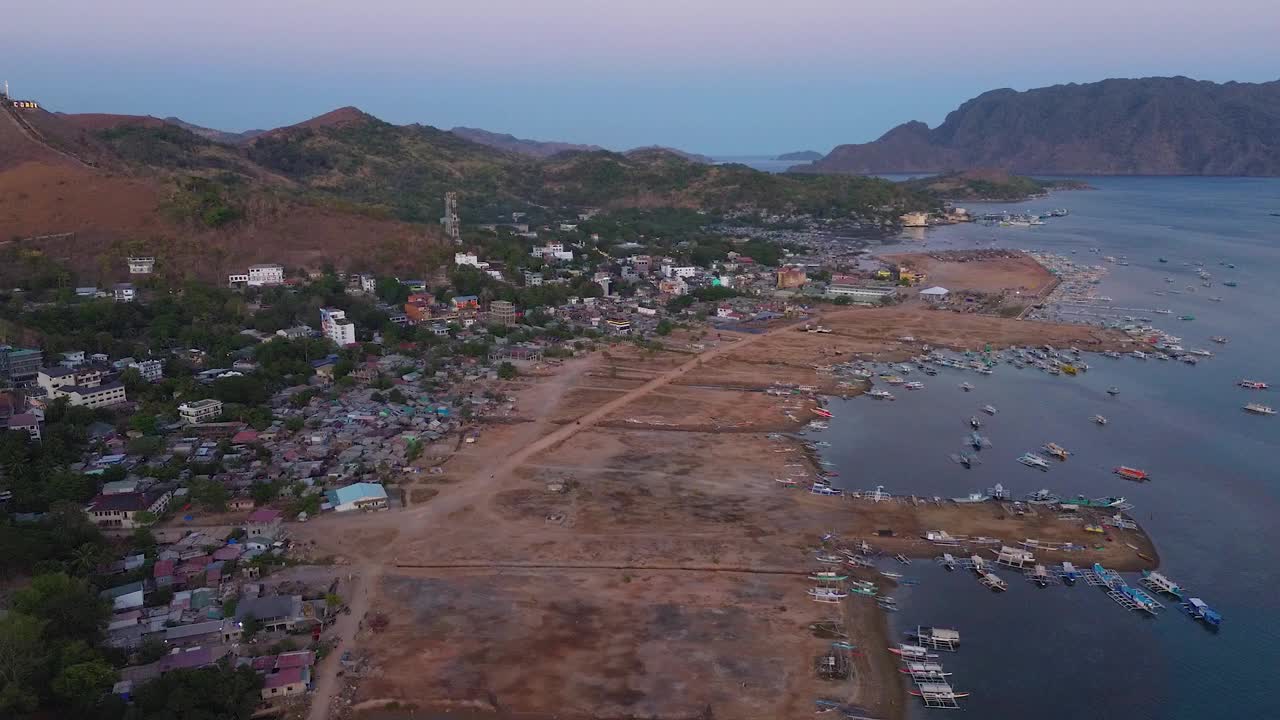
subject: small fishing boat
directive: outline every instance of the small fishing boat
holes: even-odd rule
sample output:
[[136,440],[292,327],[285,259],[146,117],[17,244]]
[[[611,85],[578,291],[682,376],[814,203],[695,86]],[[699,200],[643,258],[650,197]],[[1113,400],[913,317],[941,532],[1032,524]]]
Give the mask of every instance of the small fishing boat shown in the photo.
[[896,580],[901,579],[904,577],[902,574],[890,571],[880,571],[880,574],[885,577]]
[[814,414],[824,418],[829,418],[833,417],[832,413],[824,409],[820,408],[812,408],[811,410]]
[[967,382],[963,382],[959,387],[966,392],[972,391],[975,387],[973,385]]
[[921,683],[917,688],[909,691],[912,696],[917,697],[924,697],[927,695],[932,697],[941,696],[952,699],[961,699],[970,697],[970,692],[956,692],[950,689],[950,685],[934,683]]
[[925,648],[921,646],[908,644],[900,644],[896,647],[887,648],[889,652],[900,657],[915,660],[937,659],[939,656],[935,653],[931,653]]
[[833,555],[825,554],[817,554],[814,559],[819,562],[831,564],[839,564],[843,562],[842,558]]
[[1028,452],[1019,457],[1018,461],[1026,466],[1046,471],[1050,468],[1048,462],[1043,458],[1033,453]]
[[1073,586],[1079,577],[1079,573],[1076,569],[1073,563],[1064,561],[1061,565],[1060,572],[1060,576],[1065,584],[1069,586]]
[[982,427],[982,421],[978,418],[976,416],[972,416],[969,420],[970,427],[976,430]]
[[979,450],[991,446],[990,440],[975,431],[969,435],[966,441],[975,450]]
[[1095,415],[1091,418],[1093,422],[1099,425],[1104,425],[1108,424],[1108,420],[1105,416],[1099,415]]
[[1262,415],[1275,415],[1276,411],[1269,406],[1256,403],[1250,403],[1245,405],[1243,409],[1247,412]]
[[1153,590],[1175,597],[1179,599],[1183,599],[1184,591],[1182,587],[1164,575],[1156,571],[1144,570],[1142,573],[1142,583]]
[[993,416],[997,413],[997,409],[992,405],[989,404],[982,407],[982,411],[988,414]]
[[1119,395],[1120,391],[1117,387],[1113,386],[1107,389],[1107,394],[1114,396]]
[[1262,390],[1268,389],[1269,385],[1265,382],[1249,380],[1246,379],[1239,381],[1238,385],[1243,388],[1249,389]]
[[904,388],[910,390],[915,390],[924,389],[924,383],[917,381],[911,381],[913,382],[908,382],[903,385]]
[[952,628],[946,628],[919,626],[915,629],[904,632],[905,636],[915,641],[921,646],[934,649],[957,650],[960,644],[960,633]]
[[838,582],[847,580],[849,576],[829,571],[819,571],[812,573],[809,577],[810,580],[826,582]]
[[1043,449],[1051,455],[1065,461],[1070,454],[1066,449],[1052,442],[1044,444]]
[[1226,281],[1222,284],[1225,286],[1234,288],[1238,286],[1238,283],[1235,281]]
[[968,496],[952,498],[952,501],[958,504],[973,504],[985,502],[991,499],[991,497],[983,493],[978,493],[970,493]]
[[1042,489],[1037,491],[1030,493],[1025,496],[1027,502],[1040,505],[1053,504],[1060,502],[1060,497],[1046,489]]
[[941,561],[944,568],[948,571],[954,571],[956,564],[955,557],[948,553],[944,553]]
[[1199,598],[1190,598],[1183,604],[1183,608],[1195,619],[1205,623],[1208,626],[1215,629],[1219,627],[1222,621],[1221,615],[1208,606],[1204,601]]
[[989,588],[994,592],[1002,592],[1006,591],[1008,587],[1005,581],[993,573],[989,572],[984,572],[981,577],[980,582]]
[[834,588],[822,587],[815,587],[808,590],[808,595],[816,601],[821,602],[837,602],[848,597],[848,593],[840,591]]
[[867,394],[871,397],[876,399],[891,400],[895,399],[893,395],[887,391],[877,390],[872,390]]
[[904,565],[911,565],[911,560],[902,554],[895,555],[895,559],[899,562]]
[[1030,575],[1032,581],[1038,588],[1046,588],[1050,583],[1050,577],[1047,570],[1044,565],[1036,564]]
[[1113,469],[1113,473],[1118,475],[1125,479],[1136,481],[1145,481],[1150,480],[1148,473],[1142,470],[1125,466],[1119,466]]

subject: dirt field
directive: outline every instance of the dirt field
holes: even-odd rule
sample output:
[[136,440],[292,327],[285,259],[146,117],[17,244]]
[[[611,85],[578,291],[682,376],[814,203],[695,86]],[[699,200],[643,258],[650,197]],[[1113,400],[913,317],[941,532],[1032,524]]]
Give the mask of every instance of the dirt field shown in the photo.
[[1020,253],[1013,257],[973,258],[974,252],[928,254],[920,253],[885,255],[885,259],[928,275],[923,286],[941,286],[953,291],[968,290],[986,293],[994,293],[1003,290],[1021,291],[1025,295],[1034,295],[1042,291],[1053,281],[1055,276],[1033,259]]
[[[1012,546],[1025,539],[1086,544],[1090,549],[1069,554],[1036,553],[1042,561],[1102,562],[1117,569],[1148,566],[1136,553],[1155,554],[1141,532],[1113,533],[1109,541],[1051,513],[1020,514],[995,503],[968,506],[823,497],[776,482],[786,478],[807,486],[818,470],[798,439],[769,434],[788,408],[804,421],[813,395],[763,393],[774,381],[820,386],[830,379],[818,369],[855,351],[915,354],[920,346],[892,339],[907,332],[931,343],[971,343],[987,331],[1007,342],[1081,344],[1110,342],[1080,329],[975,317],[937,324],[925,309],[833,311],[822,318],[831,335],[778,330],[766,335],[710,337],[701,355],[622,348],[567,364],[519,391],[525,421],[485,428],[478,442],[436,460],[443,473],[416,475],[407,510],[346,518],[322,518],[299,527],[320,553],[327,545],[365,589],[370,615],[388,623],[376,632],[366,624],[348,641],[368,662],[368,672],[344,695],[358,708],[394,703],[426,709],[566,718],[806,718],[817,696],[863,705],[877,717],[903,718],[906,697],[887,645],[884,615],[864,597],[834,605],[815,603],[807,595],[822,535],[832,533],[846,548],[864,540],[883,553],[930,557],[942,551],[920,538],[927,530],[997,538]],[[846,681],[819,680],[814,659],[830,649],[830,640],[814,637],[809,624],[819,620],[841,621],[848,641],[862,648]],[[333,696],[333,676],[323,673],[310,720],[328,717],[317,705]],[[875,484],[851,471],[840,478],[845,487],[868,488]],[[850,574],[870,580],[869,571],[849,568]]]

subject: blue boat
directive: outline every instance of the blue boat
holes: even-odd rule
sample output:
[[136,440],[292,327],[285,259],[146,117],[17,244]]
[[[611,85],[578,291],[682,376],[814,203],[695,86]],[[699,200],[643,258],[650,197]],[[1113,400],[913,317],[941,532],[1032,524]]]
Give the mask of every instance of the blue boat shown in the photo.
[[1213,628],[1217,628],[1220,626],[1222,619],[1221,615],[1208,606],[1202,599],[1193,597],[1188,599],[1183,605],[1183,608],[1195,619],[1200,621]]

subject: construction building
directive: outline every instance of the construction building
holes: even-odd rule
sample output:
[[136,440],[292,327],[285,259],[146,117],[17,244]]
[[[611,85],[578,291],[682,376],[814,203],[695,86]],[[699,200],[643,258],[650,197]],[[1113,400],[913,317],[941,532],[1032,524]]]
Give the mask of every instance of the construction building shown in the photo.
[[490,303],[488,320],[490,324],[505,326],[515,325],[516,319],[515,305],[509,301],[499,300],[495,300]]
[[0,345],[0,387],[11,385],[32,380],[36,378],[43,363],[43,351],[36,349],[23,349],[5,345]]

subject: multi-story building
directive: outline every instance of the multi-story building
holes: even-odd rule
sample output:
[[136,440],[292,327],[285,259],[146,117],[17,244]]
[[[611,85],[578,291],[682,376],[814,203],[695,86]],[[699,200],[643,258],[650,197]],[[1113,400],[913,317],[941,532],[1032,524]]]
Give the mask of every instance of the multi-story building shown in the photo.
[[363,292],[371,294],[376,292],[377,284],[377,280],[376,276],[368,274],[362,274],[360,277],[361,288]]
[[524,282],[526,287],[534,287],[543,285],[544,280],[542,272],[537,272],[526,270],[523,273]]
[[130,257],[127,259],[130,275],[149,274],[153,273],[156,258],[148,256],[143,257]]
[[129,363],[128,367],[136,369],[144,380],[151,383],[158,382],[163,378],[163,364],[160,360],[154,359],[147,359],[149,360],[136,361]]
[[632,257],[632,263],[636,271],[640,274],[648,274],[652,267],[652,258],[648,255],[637,255]]
[[489,309],[489,322],[496,325],[509,326],[515,324],[516,315],[514,305],[510,301],[498,300],[490,302]]
[[776,287],[779,289],[786,289],[800,287],[806,284],[808,280],[806,271],[802,266],[784,266],[777,271],[777,278]]
[[354,323],[346,318],[345,311],[334,308],[320,308],[322,334],[340,347],[344,347],[356,343]]
[[230,274],[228,277],[228,283],[230,287],[243,287],[248,285],[249,276],[246,272],[245,274]]
[[284,283],[284,266],[277,264],[255,264],[248,267],[248,286],[261,286],[278,285]]
[[81,369],[65,366],[42,368],[37,372],[37,383],[52,400],[64,396],[71,387],[78,387],[84,389],[95,388],[102,384],[103,374],[101,370],[92,367]]
[[3,345],[0,349],[0,386],[4,386],[30,380],[36,377],[43,363],[43,354],[41,350],[16,348],[11,346]]
[[82,386],[72,386],[60,388],[60,395],[68,398],[70,405],[94,408],[110,406],[126,402],[126,389],[119,381],[86,387]]
[[480,269],[485,269],[489,267],[489,263],[480,260],[478,256],[473,253],[457,252],[455,255],[455,265],[460,266],[471,266]]
[[434,304],[434,296],[424,293],[416,293],[409,296],[404,306],[404,312],[409,322],[416,324],[430,320],[432,316],[432,308]]
[[136,289],[132,283],[118,283],[113,286],[113,295],[115,302],[133,302],[136,298]]
[[137,516],[144,511],[156,516],[164,512],[172,495],[169,491],[159,494],[133,493],[123,493],[108,495],[99,495],[93,498],[85,508],[85,512],[94,524],[106,528],[132,529],[141,525]]
[[10,416],[7,420],[7,429],[11,431],[22,431],[27,432],[31,439],[38,442],[41,440],[40,418],[36,415],[23,413]]
[[223,403],[215,399],[204,399],[181,404],[178,409],[181,420],[192,425],[211,421],[222,414]]

